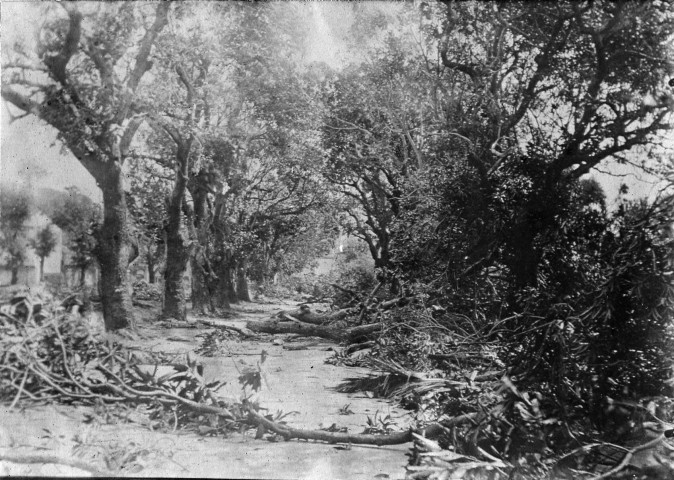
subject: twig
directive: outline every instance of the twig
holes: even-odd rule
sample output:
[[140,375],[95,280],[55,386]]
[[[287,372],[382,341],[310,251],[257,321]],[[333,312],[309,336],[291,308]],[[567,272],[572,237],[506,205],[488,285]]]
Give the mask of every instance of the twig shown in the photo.
[[20,397],[23,391],[29,372],[27,369],[23,377],[22,381],[19,387],[16,395],[12,403],[9,408],[11,410],[14,408]]
[[[161,390],[153,390],[146,392],[136,390],[129,386],[115,374],[103,366],[99,364],[97,367],[120,383],[118,385],[130,393],[139,397],[163,397],[182,404],[196,411],[215,414],[230,419],[235,419],[234,415],[225,408],[202,404],[181,397]],[[115,385],[108,385],[111,387],[115,387]]]

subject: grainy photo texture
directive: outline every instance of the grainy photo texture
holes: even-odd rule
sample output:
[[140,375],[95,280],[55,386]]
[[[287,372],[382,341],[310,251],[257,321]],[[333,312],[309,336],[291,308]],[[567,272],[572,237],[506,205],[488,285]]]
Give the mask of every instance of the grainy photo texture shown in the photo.
[[670,1],[414,1],[405,2],[3,1],[1,14],[0,331],[0,475],[433,480],[674,479],[674,329],[674,7]]

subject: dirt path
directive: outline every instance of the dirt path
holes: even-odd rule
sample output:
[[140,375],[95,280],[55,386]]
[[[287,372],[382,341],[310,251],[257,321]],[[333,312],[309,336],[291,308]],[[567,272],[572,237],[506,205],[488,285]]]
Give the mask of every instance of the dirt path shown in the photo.
[[[120,473],[138,476],[179,476],[236,478],[403,479],[409,445],[389,447],[345,446],[293,441],[272,442],[254,439],[251,434],[232,434],[229,438],[201,436],[185,432],[159,433],[136,423],[116,423],[97,426],[85,423],[92,409],[82,407],[47,406],[17,411],[0,410],[0,447],[23,453],[34,452],[54,454],[71,459],[73,448],[79,449],[84,459],[105,456],[115,459],[137,456]],[[221,339],[208,356],[196,354],[205,337],[215,329],[159,329],[146,325],[141,330],[145,340],[125,343],[168,353],[196,355],[204,366],[206,380],[230,380],[219,394],[240,399],[243,391],[236,379],[245,364],[255,365],[264,349],[268,356],[262,367],[266,381],[260,393],[246,392],[271,412],[293,413],[283,419],[293,427],[314,429],[333,426],[347,427],[350,432],[361,433],[369,420],[388,418],[396,430],[405,429],[412,419],[408,413],[382,400],[370,398],[365,394],[337,393],[333,388],[346,378],[367,374],[367,370],[328,365],[324,361],[332,352],[328,350],[333,344],[317,339],[293,339],[286,336],[263,336],[258,340]],[[264,320],[280,308],[291,308],[291,305],[246,304],[234,308],[235,316],[212,322],[241,326],[250,320]],[[0,461],[0,475],[74,475],[82,472],[69,467],[49,465],[19,465]],[[298,344],[313,344],[306,349],[294,351]]]

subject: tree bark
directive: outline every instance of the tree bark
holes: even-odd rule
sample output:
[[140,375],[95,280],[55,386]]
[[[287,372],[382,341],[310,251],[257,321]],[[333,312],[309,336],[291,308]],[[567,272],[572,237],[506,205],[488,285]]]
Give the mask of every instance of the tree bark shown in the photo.
[[229,257],[229,261],[223,266],[223,272],[226,274],[223,277],[225,289],[229,303],[238,303],[238,298],[237,293],[235,287],[236,283],[235,272],[236,274],[236,269],[231,260],[231,257]]
[[148,284],[156,284],[155,268],[155,264],[154,257],[148,247],[148,252],[146,255],[146,259],[148,274]]
[[183,279],[187,269],[187,264],[189,260],[190,256],[189,240],[184,227],[180,223],[180,212],[178,212],[177,218],[178,225],[173,225],[170,219],[167,228],[167,252],[166,267],[164,275],[164,307],[162,313],[162,318],[172,318],[182,322],[186,319],[187,309],[187,296],[183,284]]
[[192,207],[188,206],[189,212],[188,227],[196,248],[192,249],[190,258],[192,279],[192,294],[191,299],[193,312],[204,314],[211,314],[215,312],[215,306],[210,291],[210,284],[214,273],[208,257],[209,251],[209,229],[207,201],[208,195],[208,171],[200,170],[197,175],[193,175],[188,182],[188,189],[192,198]]
[[234,288],[233,271],[227,258],[220,261],[217,267],[217,280],[215,283],[215,304],[217,308],[222,308],[226,309],[230,308],[230,304],[238,301]]
[[250,302],[251,300],[246,273],[247,268],[244,261],[237,269],[237,283],[236,288],[237,296],[240,301]]
[[100,230],[97,255],[101,268],[101,291],[103,311],[106,330],[111,331],[135,326],[135,320],[133,312],[128,277],[128,266],[132,248],[132,243],[129,229],[128,212],[125,195],[122,170],[118,163],[110,161],[106,165],[105,183],[99,182],[103,193],[104,217],[103,224]]
[[44,281],[44,262],[45,258],[46,257],[42,256],[40,258],[40,266],[39,277],[39,281],[42,282]]
[[162,318],[170,318],[185,322],[187,313],[187,298],[183,283],[183,279],[187,270],[187,265],[190,258],[190,244],[188,234],[183,221],[183,206],[189,171],[189,157],[192,139],[178,142],[176,155],[177,165],[174,185],[167,211],[168,220],[166,226],[166,247],[167,251],[164,291],[164,305],[162,313]]
[[17,267],[12,267],[11,270],[11,280],[10,284],[12,285],[16,285],[18,282],[18,276],[19,268]]

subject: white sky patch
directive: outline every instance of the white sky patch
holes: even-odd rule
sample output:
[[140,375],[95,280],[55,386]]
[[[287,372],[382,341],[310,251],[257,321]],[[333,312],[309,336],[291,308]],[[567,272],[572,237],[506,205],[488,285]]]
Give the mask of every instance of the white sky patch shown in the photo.
[[343,39],[339,37],[331,25],[343,23],[347,21],[347,11],[348,5],[341,5],[336,2],[322,2],[314,1],[309,3],[312,13],[312,19],[313,23],[307,46],[308,55],[305,61],[310,62],[321,61],[327,64],[331,67],[337,69],[344,65],[344,49],[345,45]]

